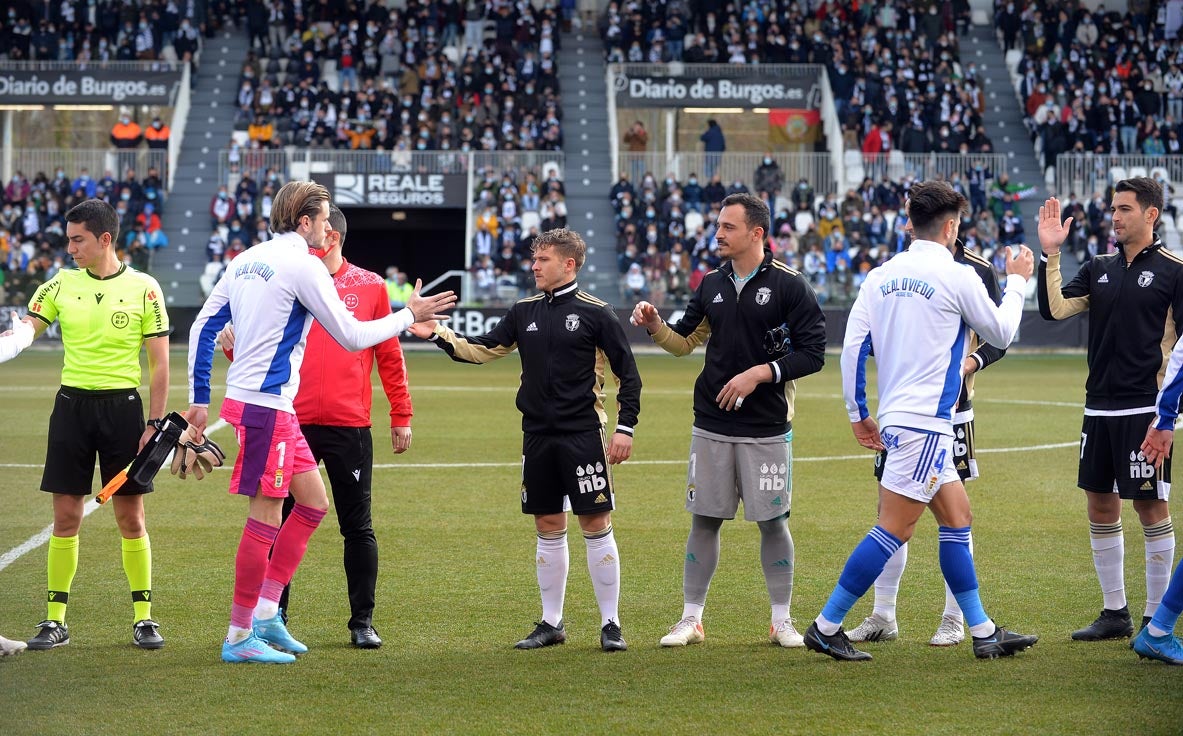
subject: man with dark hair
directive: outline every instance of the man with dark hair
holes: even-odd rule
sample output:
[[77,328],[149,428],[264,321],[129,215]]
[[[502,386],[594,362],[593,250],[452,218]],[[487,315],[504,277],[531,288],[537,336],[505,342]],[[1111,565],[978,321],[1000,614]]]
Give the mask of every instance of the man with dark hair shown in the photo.
[[[25,320],[39,337],[55,320],[59,321],[65,354],[62,377],[50,422],[42,490],[53,494],[54,522],[48,550],[48,614],[27,646],[35,650],[46,650],[70,643],[65,613],[79,557],[79,530],[84,514],[85,496],[90,493],[97,453],[101,480],[105,484],[128,465],[150,438],[166,412],[169,377],[168,337],[170,330],[164,296],[156,280],[124,265],[116,253],[119,231],[117,212],[106,202],[90,198],[66,212],[67,249],[79,269],[61,270],[34,293]],[[165,642],[151,616],[151,547],[144,520],[143,495],[153,491],[152,483],[141,485],[129,479],[113,498],[116,522],[120,529],[124,569],[130,586],[133,605],[133,643],[144,649],[159,649]],[[147,351],[150,393],[149,424],[145,426],[141,398],[137,390],[141,382],[140,347]]]
[[[576,277],[586,258],[586,244],[576,232],[560,228],[539,235],[533,243],[533,272],[540,294],[518,301],[492,330],[485,335],[461,337],[445,326],[429,322],[412,327],[413,334],[431,340],[457,362],[483,365],[518,350],[522,364],[522,379],[516,402],[523,415],[521,510],[534,516],[537,535],[536,571],[542,600],[543,615],[532,633],[514,646],[519,649],[537,649],[566,641],[563,610],[569,561],[566,509],[575,512],[587,545],[587,563],[601,616],[601,647],[606,652],[626,650],[618,615],[620,566],[611,520],[614,498],[611,467],[631,457],[633,435],[640,409],[641,382],[628,341],[610,305],[578,289]],[[603,406],[604,356],[619,382],[617,422],[610,440],[605,437],[606,414]]]
[[[1003,358],[1007,352],[988,343],[972,331],[969,338],[972,351],[964,360],[961,369],[962,383],[952,419],[954,440],[952,461],[960,478],[965,482],[979,478],[976,457],[973,402],[975,374]],[[883,572],[875,581],[874,610],[861,624],[847,633],[851,642],[895,640],[899,634],[896,618],[896,600],[908,555],[908,544],[904,543],[888,561]],[[956,598],[946,583],[946,601],[940,624],[929,642],[931,646],[955,646],[964,640],[964,618]],[[972,268],[985,286],[991,301],[1001,305],[1002,295],[994,267],[978,254],[966,249],[964,242],[958,238],[953,251],[954,261]],[[882,480],[886,451],[875,456],[874,472],[877,479]],[[911,222],[904,226],[905,232],[912,234]],[[971,535],[968,544],[972,555],[973,543]]]
[[[329,192],[321,185],[306,181],[290,181],[281,188],[273,201],[271,225],[277,237],[240,254],[216,285],[191,327],[189,345],[190,429],[197,444],[203,441],[211,392],[211,374],[216,334],[232,319],[236,320],[235,359],[228,372],[221,416],[234,427],[240,449],[230,482],[230,493],[249,497],[248,516],[236,555],[234,596],[228,631],[220,653],[224,662],[289,663],[308,648],[290,635],[279,611],[279,598],[303,558],[308,542],[328,510],[327,494],[309,445],[300,429],[294,407],[307,335],[314,317],[344,348],[358,351],[390,339],[417,320],[430,318],[455,303],[452,291],[431,297],[419,296],[420,283],[405,309],[377,320],[359,323],[331,287],[322,260],[337,245],[329,240]],[[282,523],[282,503],[289,493],[296,498],[291,516]]]
[[[344,547],[344,563],[351,614],[348,624],[352,646],[373,650],[383,643],[372,623],[379,560],[371,513],[371,488],[373,464],[373,447],[371,434],[372,368],[377,361],[379,376],[391,405],[391,448],[398,455],[411,448],[411,405],[405,362],[397,336],[355,354],[337,344],[319,322],[314,322],[308,333],[294,410],[315,461],[325,463]],[[342,254],[348,226],[343,212],[331,205],[324,261],[340,298],[352,314],[363,322],[382,318],[392,312],[382,277],[346,261]],[[228,324],[219,337],[224,351],[233,359],[234,331]],[[288,617],[290,585],[278,601],[285,621]],[[286,522],[296,501],[290,496],[284,500],[282,518]]]
[[[894,553],[908,541],[921,514],[929,507],[939,524],[941,570],[969,625],[975,657],[984,658],[1008,657],[1033,645],[1038,637],[1013,633],[995,625],[982,608],[970,545],[970,503],[954,464],[952,416],[962,380],[961,369],[969,351],[970,328],[994,345],[1007,347],[1019,328],[1026,279],[1033,271],[1033,255],[1022,245],[1017,259],[1007,261],[1007,284],[1001,307],[991,300],[978,275],[952,259],[961,217],[968,211],[968,201],[945,182],[921,182],[911,188],[907,211],[915,238],[908,249],[869,274],[850,313],[842,354],[843,394],[855,438],[864,448],[887,452],[879,486],[879,522],[852,552],[824,609],[805,633],[805,647],[841,661],[870,660],[870,654],[854,649],[840,625],[852,606],[870,587]],[[865,365],[873,348],[878,373],[879,421],[868,414]]]
[[795,551],[788,525],[792,494],[792,425],[796,379],[819,371],[824,363],[825,320],[811,285],[801,274],[775,259],[765,245],[771,216],[764,202],[751,194],[735,194],[724,198],[716,235],[720,254],[728,262],[706,275],[693,294],[682,319],[667,325],[649,301],[636,304],[631,321],[645,327],[656,344],[675,356],[685,356],[708,339],[704,366],[694,386],[694,412],[685,507],[693,516],[685,554],[682,617],[661,640],[661,646],[684,646],[705,640],[702,622],[708,589],[718,563],[722,522],[734,518],[742,499],[746,520],[757,522],[761,535],[760,557],[771,604],[770,642],[786,647],[801,647],[803,642],[790,617]]
[[1146,176],[1118,181],[1111,204],[1114,232],[1120,251],[1089,259],[1067,286],[1061,285],[1060,252],[1074,218],[1061,221],[1061,203],[1052,197],[1040,209],[1038,232],[1043,253],[1039,271],[1038,292],[1040,312],[1047,320],[1062,320],[1087,310],[1089,315],[1086,392],[1077,485],[1085,491],[1094,563],[1103,595],[1103,610],[1093,623],[1072,633],[1073,640],[1090,641],[1129,637],[1135,633],[1126,598],[1124,572],[1124,539],[1121,517],[1122,500],[1131,500],[1144,530],[1147,598],[1141,621],[1144,627],[1153,615],[1168,584],[1176,541],[1169,511],[1170,457],[1156,468],[1139,448],[1155,416],[1155,403],[1170,344],[1183,330],[1183,260],[1165,248],[1154,230],[1163,206],[1163,186]]

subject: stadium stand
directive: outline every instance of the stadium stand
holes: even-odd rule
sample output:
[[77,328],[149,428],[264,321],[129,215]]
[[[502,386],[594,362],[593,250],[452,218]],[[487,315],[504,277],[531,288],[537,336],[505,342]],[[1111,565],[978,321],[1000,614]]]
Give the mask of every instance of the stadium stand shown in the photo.
[[108,170],[99,178],[91,178],[89,171],[67,172],[60,167],[51,172],[36,172],[30,180],[19,170],[5,185],[0,213],[0,306],[23,306],[38,286],[71,261],[66,251],[65,222],[64,215],[76,202],[89,197],[98,197],[113,205],[120,217],[120,258],[138,270],[149,271],[151,251],[169,245],[162,229],[160,212],[164,199],[163,183],[156,169],[151,169],[140,179],[132,169],[121,180]]
[[[385,0],[373,0],[360,15],[347,16],[345,5],[319,5],[315,19],[283,16],[277,5],[252,0],[247,6],[252,45],[236,87],[237,129],[251,131],[246,145],[264,147],[288,145],[366,150],[560,150],[563,144],[562,115],[555,55],[560,44],[556,9],[523,3],[490,5],[479,44],[462,46],[468,37],[458,35],[459,5],[453,0],[409,4],[407,8],[387,10]],[[284,28],[269,34],[260,30],[265,12],[268,27]]]

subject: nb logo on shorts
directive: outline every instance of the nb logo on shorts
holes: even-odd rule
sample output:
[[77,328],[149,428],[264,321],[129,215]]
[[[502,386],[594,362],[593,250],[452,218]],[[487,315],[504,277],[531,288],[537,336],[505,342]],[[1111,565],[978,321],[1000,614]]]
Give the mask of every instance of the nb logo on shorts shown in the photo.
[[771,465],[765,463],[760,466],[760,477],[758,483],[758,487],[760,491],[766,491],[779,492],[784,490],[786,485],[785,476],[787,472],[787,464]]
[[607,481],[603,474],[604,472],[604,465],[598,461],[594,467],[590,464],[576,468],[576,472],[577,482],[580,494],[599,492],[605,490],[607,486]]
[[1142,452],[1132,452],[1130,454],[1130,462],[1129,475],[1130,479],[1147,479],[1155,477],[1155,470],[1153,465],[1145,462],[1145,458]]

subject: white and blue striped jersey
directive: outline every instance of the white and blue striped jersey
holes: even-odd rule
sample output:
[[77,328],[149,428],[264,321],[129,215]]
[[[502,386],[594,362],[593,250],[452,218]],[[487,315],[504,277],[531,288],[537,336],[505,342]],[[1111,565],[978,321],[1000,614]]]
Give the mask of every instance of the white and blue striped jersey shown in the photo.
[[346,349],[356,351],[383,342],[409,327],[415,320],[408,308],[377,320],[361,322],[354,318],[341,300],[323,263],[308,252],[306,241],[296,233],[285,233],[243,252],[231,262],[200,311],[189,333],[189,398],[191,404],[208,405],[210,400],[210,378],[217,334],[229,320],[235,324],[234,360],[228,371],[226,397],[248,403],[293,413],[306,337],[314,317]]
[[878,373],[878,418],[880,426],[897,426],[949,434],[962,382],[961,367],[970,350],[969,328],[991,345],[1005,349],[1013,339],[1021,321],[1025,279],[1017,275],[1008,276],[1001,306],[995,306],[978,274],[968,265],[957,263],[946,247],[932,241],[916,240],[908,250],[869,272],[852,309],[846,330],[841,361],[845,405],[852,423],[867,418],[866,362],[873,353]]

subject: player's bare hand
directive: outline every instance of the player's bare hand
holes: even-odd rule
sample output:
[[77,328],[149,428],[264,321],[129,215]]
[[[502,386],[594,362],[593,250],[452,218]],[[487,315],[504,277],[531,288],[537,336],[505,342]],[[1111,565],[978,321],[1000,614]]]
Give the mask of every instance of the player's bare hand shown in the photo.
[[633,437],[620,431],[613,434],[608,447],[607,457],[609,464],[613,465],[622,463],[631,457],[631,453],[633,441]]
[[436,320],[429,320],[422,322],[417,322],[411,325],[407,331],[411,334],[421,339],[428,340],[431,338],[437,325]]
[[204,434],[208,421],[208,407],[203,406],[191,405],[184,415],[186,420],[189,424],[191,430],[194,437],[194,443],[201,444],[204,440]]
[[395,454],[401,454],[411,448],[412,432],[410,426],[404,427],[392,427],[391,431],[392,449]]
[[435,319],[445,319],[446,315],[441,313],[454,307],[457,301],[457,297],[453,291],[449,291],[429,296],[424,296],[420,294],[422,283],[421,279],[416,279],[414,291],[408,300],[406,307],[411,310],[415,317],[415,322],[420,322]]
[[661,327],[662,321],[656,307],[647,301],[640,301],[635,307],[630,318],[631,324],[644,327],[651,334],[653,334]]
[[886,449],[883,443],[877,423],[872,417],[868,417],[858,422],[852,422],[852,430],[856,440],[860,445],[868,449],[878,451],[882,451]]
[[1013,274],[1022,276],[1025,279],[1029,280],[1034,272],[1034,256],[1031,250],[1025,245],[1020,244],[1016,246],[1007,246],[1006,255],[1006,273],[1009,275]]
[[234,328],[232,323],[227,323],[220,333],[216,336],[216,344],[220,346],[224,351],[233,352],[235,341],[235,335]]
[[1148,430],[1141,449],[1146,461],[1154,465],[1155,469],[1160,469],[1165,459],[1170,457],[1173,440],[1173,430],[1160,430],[1151,426]]
[[717,395],[716,400],[718,406],[725,411],[742,410],[743,402],[755,389],[760,382],[759,375],[755,369],[749,369],[729,380]]
[[963,361],[961,372],[963,378],[973,374],[979,369],[979,366],[977,360],[971,356],[967,356]]
[[1073,218],[1062,221],[1061,204],[1057,198],[1053,197],[1046,200],[1044,205],[1040,207],[1038,218],[1038,234],[1042,251],[1046,255],[1052,255],[1058,253],[1070,230]]

